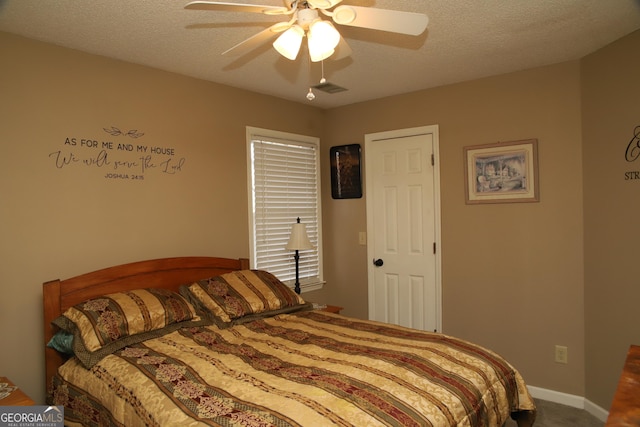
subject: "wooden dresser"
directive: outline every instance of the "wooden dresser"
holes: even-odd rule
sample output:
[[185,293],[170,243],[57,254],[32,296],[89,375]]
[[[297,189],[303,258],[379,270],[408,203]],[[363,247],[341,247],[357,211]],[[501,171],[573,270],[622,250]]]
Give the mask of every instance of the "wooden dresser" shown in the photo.
[[632,345],[629,349],[623,370],[618,385],[605,427],[623,427],[640,426],[640,346]]

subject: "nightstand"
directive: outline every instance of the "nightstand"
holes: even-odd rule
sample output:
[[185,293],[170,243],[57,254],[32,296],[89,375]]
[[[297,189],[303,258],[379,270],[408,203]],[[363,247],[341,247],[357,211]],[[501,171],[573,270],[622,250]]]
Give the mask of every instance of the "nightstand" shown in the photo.
[[329,312],[337,314],[341,314],[340,313],[343,308],[343,307],[336,306],[330,305],[328,305],[320,310],[324,311]]
[[[0,399],[0,406],[30,406],[36,403],[21,390],[18,388],[15,390],[6,397],[4,399]],[[5,377],[0,377],[0,383],[8,383],[10,387],[15,385],[7,378]]]

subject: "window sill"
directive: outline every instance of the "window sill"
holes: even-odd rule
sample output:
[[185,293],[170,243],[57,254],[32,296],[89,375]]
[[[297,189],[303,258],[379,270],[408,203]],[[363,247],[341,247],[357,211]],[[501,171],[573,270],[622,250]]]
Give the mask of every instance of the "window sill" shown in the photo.
[[[327,282],[323,281],[316,281],[310,282],[312,281],[308,282],[305,282],[300,284],[301,293],[309,292],[323,289],[323,285]],[[291,289],[294,289],[294,285],[293,281],[285,281],[287,282],[283,282],[288,285]]]
[[326,282],[324,281],[318,281],[320,282],[305,283],[300,285],[301,289],[301,293],[309,292],[319,290],[321,290]]

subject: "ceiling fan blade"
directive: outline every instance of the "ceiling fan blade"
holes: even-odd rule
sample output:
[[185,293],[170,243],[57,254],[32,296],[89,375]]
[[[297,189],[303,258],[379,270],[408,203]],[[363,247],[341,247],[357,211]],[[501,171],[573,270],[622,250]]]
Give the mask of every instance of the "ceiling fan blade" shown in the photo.
[[266,5],[242,4],[224,2],[208,1],[193,1],[186,4],[184,9],[197,10],[211,10],[222,11],[243,12],[260,13],[272,15],[283,14],[291,13],[289,9],[285,7],[272,6]]
[[222,53],[222,55],[229,56],[240,56],[254,49],[267,42],[278,34],[286,30],[291,26],[291,22],[279,22],[236,45]]
[[312,8],[321,9],[328,9],[333,7],[342,1],[343,0],[307,0],[307,2]]
[[330,59],[337,60],[339,60],[347,57],[351,55],[352,54],[352,50],[348,44],[343,37],[340,37],[340,40],[335,50],[335,51],[334,55],[330,57]]
[[333,12],[332,17],[337,24],[385,31],[410,35],[418,35],[424,32],[428,24],[428,19],[427,15],[419,13],[399,11],[347,5],[338,6]]

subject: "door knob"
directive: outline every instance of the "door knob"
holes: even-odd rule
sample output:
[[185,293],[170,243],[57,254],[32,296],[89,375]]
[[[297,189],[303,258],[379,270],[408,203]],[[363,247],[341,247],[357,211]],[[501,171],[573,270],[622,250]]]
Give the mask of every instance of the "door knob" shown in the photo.
[[375,259],[374,258],[373,263],[376,267],[381,267],[383,264],[384,263],[382,259]]

